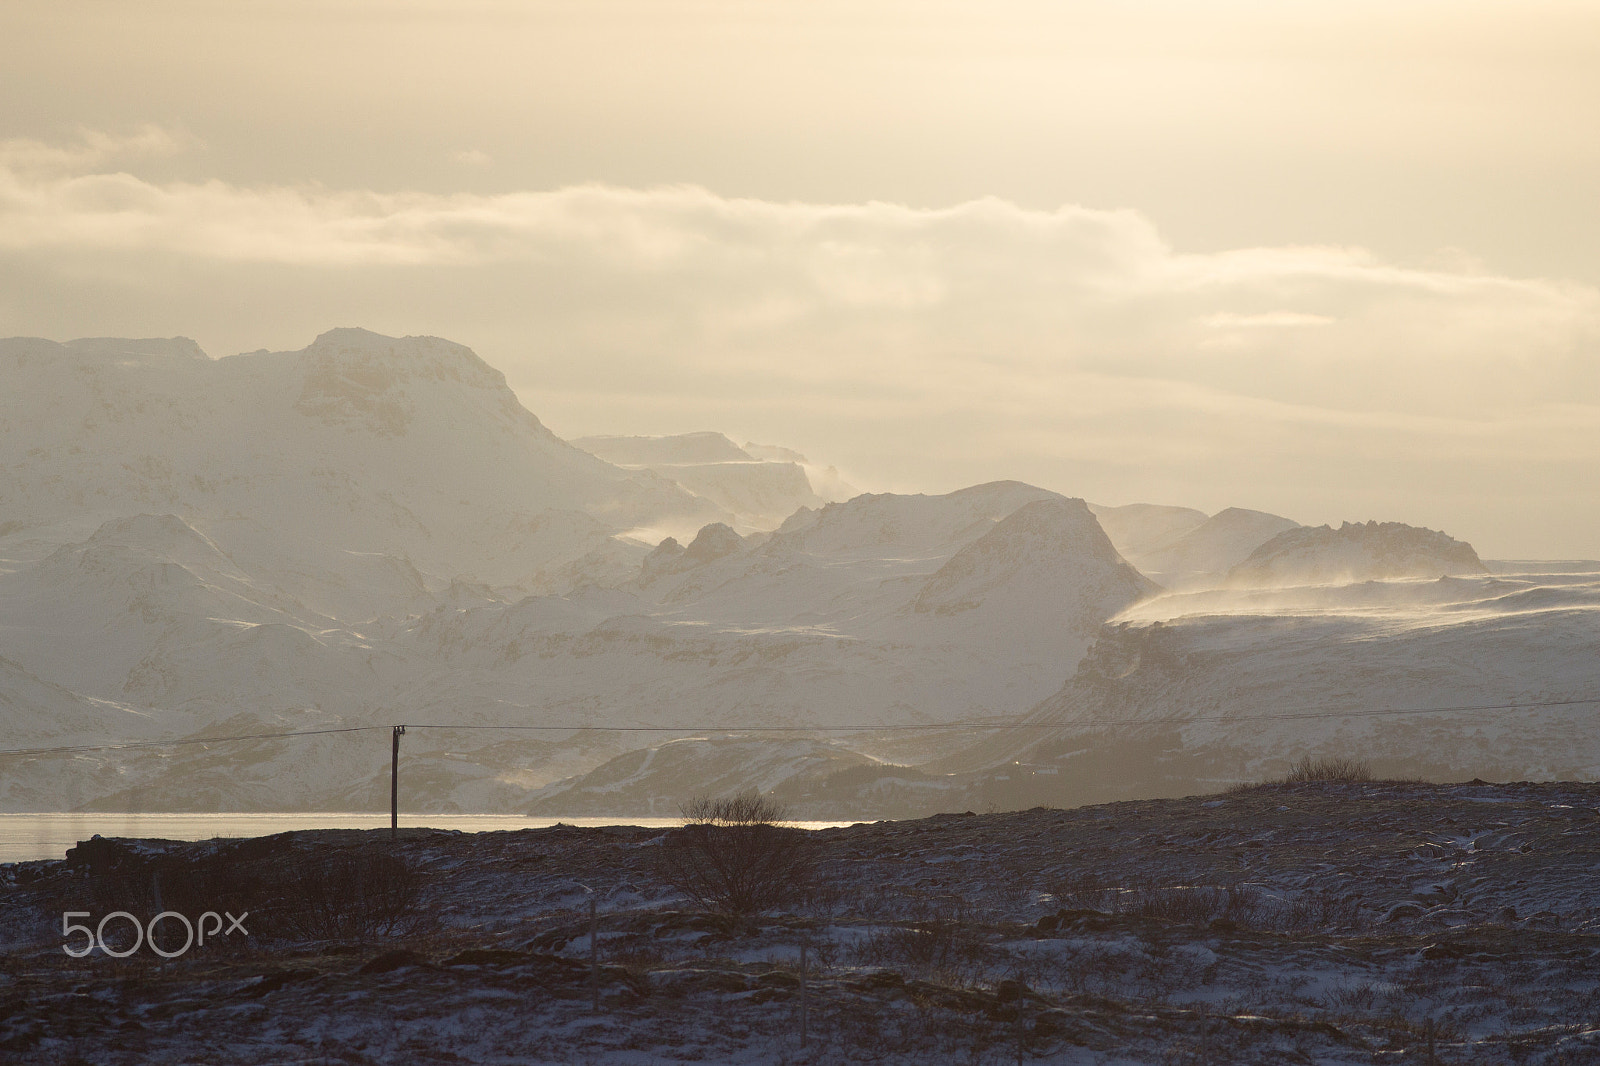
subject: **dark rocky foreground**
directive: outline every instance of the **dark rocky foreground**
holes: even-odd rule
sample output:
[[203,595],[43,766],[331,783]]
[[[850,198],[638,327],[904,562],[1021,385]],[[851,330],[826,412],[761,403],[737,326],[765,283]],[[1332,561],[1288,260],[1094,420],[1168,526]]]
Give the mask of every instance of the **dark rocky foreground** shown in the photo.
[[[1377,783],[1268,786],[1218,796],[880,823],[799,835],[809,880],[764,918],[730,918],[689,902],[662,877],[674,839],[657,830],[561,828],[469,835],[432,831],[295,833],[240,842],[92,841],[61,862],[0,866],[0,1061],[43,1063],[837,1063],[1597,1063],[1600,1052],[1600,785],[1438,785]],[[249,936],[217,936],[165,963],[146,946],[124,959],[63,953],[62,912],[155,914],[160,906],[185,914],[249,911]],[[598,1014],[592,998],[587,886],[599,910]],[[105,930],[115,952],[132,927],[118,918]],[[182,945],[181,927],[161,926],[166,951]]]

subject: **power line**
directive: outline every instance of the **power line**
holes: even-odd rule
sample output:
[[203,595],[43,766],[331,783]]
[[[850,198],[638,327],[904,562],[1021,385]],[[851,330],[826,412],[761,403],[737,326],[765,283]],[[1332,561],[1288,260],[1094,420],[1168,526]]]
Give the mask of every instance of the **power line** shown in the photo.
[[703,724],[648,726],[625,726],[557,724],[519,725],[452,725],[448,724],[410,725],[409,729],[455,730],[552,731],[598,731],[672,733],[680,732],[761,733],[876,732],[901,731],[928,731],[970,729],[1000,729],[1022,724],[1013,720],[1001,721],[986,719],[910,725],[868,726],[833,726],[717,725]]
[[1600,703],[1599,697],[1554,701],[1520,701],[1502,704],[1433,707],[1338,710],[1329,711],[1327,707],[1258,715],[1169,716],[1165,718],[1094,719],[1070,722],[1029,722],[1024,719],[973,719],[944,723],[878,726],[752,726],[724,725],[607,726],[563,724],[453,725],[448,724],[410,725],[410,729],[456,730],[553,731],[603,730],[625,732],[809,733],[832,732],[868,733],[998,729],[1060,729],[1078,725],[1156,725],[1227,721],[1242,722],[1358,717],[1550,708]]
[[1332,711],[1307,710],[1257,715],[1230,714],[1152,719],[1092,720],[1084,722],[1050,724],[1048,728],[1063,728],[1068,724],[1097,725],[1118,725],[1141,724],[1147,725],[1186,724],[1190,722],[1241,722],[1302,720],[1322,718],[1377,717],[1395,715],[1453,713],[1552,708],[1600,703],[1600,697],[1554,701],[1520,701],[1502,704],[1482,705],[1462,705],[1441,707],[1365,709]]
[[[1544,709],[1600,703],[1600,698],[1591,697],[1551,701],[1519,701],[1510,703],[1433,707],[1346,709],[1309,708],[1297,711],[1255,715],[1224,714],[1155,718],[1092,719],[1069,722],[982,719],[895,726],[793,726],[705,724],[642,726],[578,724],[441,724],[407,725],[408,730],[540,732],[721,733],[784,733],[791,734],[917,732],[1023,729],[1058,730],[1080,727],[1182,725],[1197,722],[1253,723],[1258,722]],[[135,741],[96,745],[87,744],[0,750],[0,757],[147,749],[394,729],[386,724],[156,741]]]
[[166,748],[188,745],[221,743],[250,740],[277,739],[303,736],[358,732],[391,728],[373,725],[267,733],[248,734],[213,737],[198,737],[159,741],[133,741],[99,745],[74,745],[0,750],[0,756],[21,756],[123,750]]

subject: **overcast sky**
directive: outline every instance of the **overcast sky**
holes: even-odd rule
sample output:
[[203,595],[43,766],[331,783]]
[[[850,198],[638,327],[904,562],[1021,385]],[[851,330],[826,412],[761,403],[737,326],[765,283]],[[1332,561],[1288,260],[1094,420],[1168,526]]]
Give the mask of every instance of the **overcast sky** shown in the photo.
[[1219,2],[640,2],[7,2],[0,13],[0,336],[193,336],[212,354],[301,347],[334,325],[443,336],[474,346],[558,434],[708,430],[799,448],[868,488],[934,492],[1009,476],[1100,502],[1258,507],[1311,523],[1390,518],[1448,530],[1493,557],[1600,555],[1600,2],[1431,0]]

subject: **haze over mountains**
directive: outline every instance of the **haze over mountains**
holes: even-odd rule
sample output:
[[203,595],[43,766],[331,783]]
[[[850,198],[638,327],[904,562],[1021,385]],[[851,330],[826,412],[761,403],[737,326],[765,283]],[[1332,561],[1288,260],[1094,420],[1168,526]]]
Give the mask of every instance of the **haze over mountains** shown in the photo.
[[836,468],[811,465],[803,454],[780,446],[747,443],[741,448],[720,432],[698,432],[664,437],[593,436],[574,439],[571,443],[609,462],[628,469],[649,470],[674,481],[694,493],[716,503],[734,515],[736,526],[744,532],[773,529],[800,507],[817,507],[825,502],[846,500],[858,492],[841,478]]
[[[820,812],[871,802],[937,805],[993,789],[1011,760],[1076,769],[1097,759],[1096,721],[1159,719],[1165,737],[1172,718],[1337,700],[1394,707],[1594,695],[1595,575],[1491,576],[1468,544],[1393,522],[1306,529],[1285,518],[1233,507],[1213,515],[1161,504],[1103,507],[1018,482],[992,482],[940,496],[857,494],[833,471],[778,445],[737,444],[718,433],[560,441],[517,401],[500,374],[459,344],[340,328],[298,352],[256,352],[215,360],[180,340],[0,341],[0,705],[12,748],[374,725],[435,726],[407,733],[404,806],[427,809],[667,812],[689,792],[744,782],[788,790]],[[8,760],[0,779],[0,804],[7,808],[262,809],[380,807],[387,799],[387,735],[376,732]],[[1426,734],[1438,766],[1488,758],[1524,776],[1600,767],[1600,754],[1564,744],[1565,729],[1594,715],[1591,703],[1546,730],[1481,729],[1459,745],[1451,722]],[[1204,726],[1183,732],[1184,751],[1222,779],[1319,746],[1359,747],[1380,734],[1345,721],[1240,733]],[[751,727],[864,727],[879,735],[736,737]],[[1172,767],[1148,760],[1123,783],[1164,788]],[[602,726],[686,727],[684,736],[594,731]],[[1032,713],[1014,736],[976,726]],[[540,732],[464,731],[463,726],[540,726]]]

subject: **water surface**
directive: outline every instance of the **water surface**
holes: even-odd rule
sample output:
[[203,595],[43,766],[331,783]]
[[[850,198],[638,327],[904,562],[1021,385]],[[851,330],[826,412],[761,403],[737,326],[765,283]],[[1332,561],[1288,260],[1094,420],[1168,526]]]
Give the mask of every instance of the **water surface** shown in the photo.
[[[368,829],[389,828],[390,815],[359,812],[169,813],[98,812],[55,812],[45,813],[0,814],[0,863],[62,858],[70,847],[95,835],[186,840],[264,836],[294,830],[321,829]],[[667,828],[681,824],[681,819],[638,816],[536,818],[495,814],[402,814],[399,819],[400,828],[422,827],[472,832],[541,828],[559,824],[587,827],[622,825]],[[806,821],[790,823],[801,828],[816,829],[854,824],[850,822]]]

